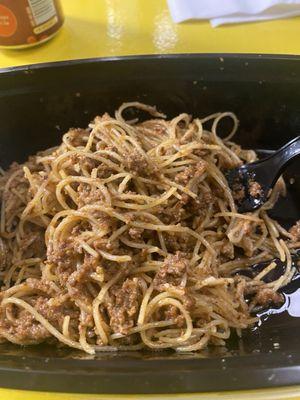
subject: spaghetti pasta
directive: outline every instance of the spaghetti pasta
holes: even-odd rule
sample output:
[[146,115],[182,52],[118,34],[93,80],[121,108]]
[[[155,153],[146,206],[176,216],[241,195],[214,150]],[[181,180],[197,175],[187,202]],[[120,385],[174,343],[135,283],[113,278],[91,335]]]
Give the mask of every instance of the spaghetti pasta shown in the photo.
[[[244,150],[230,140],[238,129],[238,120],[232,112],[213,114],[203,119],[193,119],[186,113],[169,120],[152,106],[134,102],[122,104],[113,117],[107,114],[95,118],[87,129],[72,129],[64,135],[61,145],[31,157],[23,166],[15,163],[0,178],[1,207],[0,238],[0,277],[3,284],[0,294],[0,339],[23,345],[51,341],[91,353],[105,351],[172,348],[179,351],[198,351],[209,345],[223,345],[233,329],[240,331],[254,324],[256,320],[253,310],[258,305],[281,300],[277,290],[291,280],[294,271],[290,257],[300,238],[271,219],[267,212],[284,190],[284,182],[279,180],[265,206],[253,213],[239,214],[224,175],[225,170],[256,159],[253,150]],[[275,281],[266,283],[262,280],[277,265],[271,260],[278,257],[286,263],[285,273]],[[238,270],[269,259],[269,264],[254,279],[239,274]],[[137,108],[153,116],[142,122],[137,119],[127,121],[125,115],[128,108]],[[233,127],[224,140],[218,137],[222,118],[231,118]]]

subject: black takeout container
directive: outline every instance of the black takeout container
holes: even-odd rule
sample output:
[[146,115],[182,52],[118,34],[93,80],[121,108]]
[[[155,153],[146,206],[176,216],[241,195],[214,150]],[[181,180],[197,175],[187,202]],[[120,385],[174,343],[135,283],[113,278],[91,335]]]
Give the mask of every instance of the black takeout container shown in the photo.
[[[70,127],[85,127],[93,117],[106,111],[113,112],[123,101],[139,101],[157,105],[158,109],[172,116],[184,111],[197,116],[203,116],[218,111],[234,111],[240,119],[240,129],[234,140],[247,148],[260,149],[275,149],[300,133],[300,58],[288,56],[232,55],[196,55],[147,56],[71,61],[4,69],[0,71],[0,160],[2,167],[7,167],[13,160],[22,161],[29,155],[58,143],[62,134]],[[0,387],[37,390],[95,393],[172,393],[247,389],[300,384],[300,318],[290,316],[287,310],[272,316],[262,325],[244,333],[241,340],[233,335],[226,349],[213,349],[204,354],[178,354],[171,352],[100,353],[93,357],[69,349],[57,349],[42,345],[35,347],[16,347],[7,343],[0,346]],[[290,167],[287,174],[288,196],[281,200],[273,213],[284,225],[289,226],[300,217],[299,160]],[[290,176],[296,179],[294,185],[289,184]],[[297,290],[297,281],[291,291]]]

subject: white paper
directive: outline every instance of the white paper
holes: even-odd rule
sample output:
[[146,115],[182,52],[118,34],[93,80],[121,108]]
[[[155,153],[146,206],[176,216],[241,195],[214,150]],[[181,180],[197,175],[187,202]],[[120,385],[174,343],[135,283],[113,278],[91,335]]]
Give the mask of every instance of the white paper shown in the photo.
[[300,0],[215,0],[168,0],[170,11],[174,22],[180,22],[191,19],[208,19],[213,27],[218,26],[223,24],[245,22],[258,21],[290,17],[300,15]]

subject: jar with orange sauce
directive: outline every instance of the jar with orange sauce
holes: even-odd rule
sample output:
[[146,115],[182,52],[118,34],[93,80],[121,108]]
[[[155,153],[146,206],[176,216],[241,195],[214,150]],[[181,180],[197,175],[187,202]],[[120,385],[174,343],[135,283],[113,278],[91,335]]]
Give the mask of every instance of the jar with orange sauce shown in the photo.
[[52,38],[59,30],[62,26],[64,21],[60,0],[0,0],[0,48],[25,48],[40,44]]

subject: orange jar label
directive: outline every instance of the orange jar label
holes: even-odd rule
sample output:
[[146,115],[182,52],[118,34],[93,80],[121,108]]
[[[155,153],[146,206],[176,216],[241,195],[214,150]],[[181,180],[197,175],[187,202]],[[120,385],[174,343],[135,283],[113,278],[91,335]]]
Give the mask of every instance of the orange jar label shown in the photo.
[[0,4],[0,36],[7,37],[8,37],[12,36],[15,32],[17,28],[17,22],[16,18],[14,14],[9,8],[5,6]]
[[63,24],[64,19],[60,3],[60,0],[0,0],[0,46],[5,47],[25,47],[34,45],[46,40],[54,35]]

